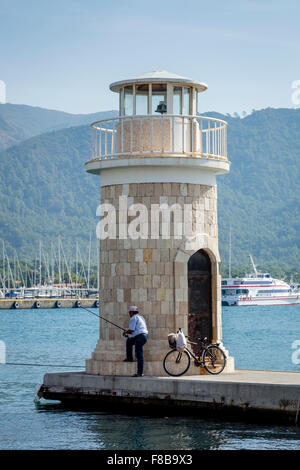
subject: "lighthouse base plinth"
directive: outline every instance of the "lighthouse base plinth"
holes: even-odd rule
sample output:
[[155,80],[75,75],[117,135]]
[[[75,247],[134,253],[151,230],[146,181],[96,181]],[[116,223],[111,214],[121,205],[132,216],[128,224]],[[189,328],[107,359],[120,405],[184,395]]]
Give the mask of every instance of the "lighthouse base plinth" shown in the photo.
[[[126,356],[125,347],[125,342],[121,340],[112,346],[109,342],[103,341],[99,341],[91,359],[86,359],[86,374],[109,376],[131,376],[137,373],[137,362],[123,362]],[[156,377],[167,375],[163,366],[163,361],[165,356],[169,350],[167,345],[167,341],[150,341],[145,346],[145,352],[144,375]],[[195,366],[193,359],[191,359],[189,370],[184,374],[188,376],[208,374],[204,367]],[[234,357],[227,356],[224,372],[229,373],[234,372]],[[226,354],[228,351],[224,350]]]

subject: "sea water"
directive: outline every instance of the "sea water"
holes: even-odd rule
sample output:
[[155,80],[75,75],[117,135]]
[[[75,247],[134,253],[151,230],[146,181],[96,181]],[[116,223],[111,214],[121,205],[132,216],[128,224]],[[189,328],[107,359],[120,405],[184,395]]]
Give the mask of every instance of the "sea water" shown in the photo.
[[[76,449],[145,450],[250,449],[300,449],[300,427],[291,426],[255,425],[196,417],[170,416],[139,416],[115,412],[73,411],[64,409],[59,403],[44,400],[34,404],[35,386],[43,381],[43,375],[47,372],[84,370],[84,358],[89,358],[98,338],[99,320],[93,315],[79,308],[67,309],[0,310],[0,339],[6,346],[6,363],[21,363],[50,364],[44,367],[0,364],[0,449]],[[296,371],[300,372],[297,350],[297,340],[300,346],[300,306],[245,307],[222,307],[223,343],[235,360],[236,368]],[[57,365],[83,366],[77,369],[57,367]],[[128,319],[125,313],[123,327],[127,326]]]

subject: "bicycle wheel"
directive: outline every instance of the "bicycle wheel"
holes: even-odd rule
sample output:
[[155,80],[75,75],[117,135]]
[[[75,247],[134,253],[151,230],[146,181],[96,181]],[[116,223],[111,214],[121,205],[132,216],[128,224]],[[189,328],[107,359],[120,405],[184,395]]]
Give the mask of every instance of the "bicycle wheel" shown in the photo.
[[204,351],[202,357],[202,361],[205,368],[210,374],[219,374],[224,370],[226,363],[226,358],[225,354],[222,349],[217,346],[213,345],[209,345]]
[[181,352],[175,349],[168,352],[164,359],[163,364],[164,369],[166,373],[172,376],[180,376],[184,374],[188,370],[190,366],[190,354],[186,351]]

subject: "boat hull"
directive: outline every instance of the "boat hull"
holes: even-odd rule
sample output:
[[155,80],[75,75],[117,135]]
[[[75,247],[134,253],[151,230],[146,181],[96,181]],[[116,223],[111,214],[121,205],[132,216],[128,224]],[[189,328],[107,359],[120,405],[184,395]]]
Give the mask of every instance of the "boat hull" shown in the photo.
[[282,297],[278,298],[268,298],[270,299],[262,298],[263,299],[257,298],[236,299],[234,300],[222,300],[222,305],[225,306],[264,306],[273,305],[271,306],[280,305],[300,305],[300,294],[299,296],[283,298]]

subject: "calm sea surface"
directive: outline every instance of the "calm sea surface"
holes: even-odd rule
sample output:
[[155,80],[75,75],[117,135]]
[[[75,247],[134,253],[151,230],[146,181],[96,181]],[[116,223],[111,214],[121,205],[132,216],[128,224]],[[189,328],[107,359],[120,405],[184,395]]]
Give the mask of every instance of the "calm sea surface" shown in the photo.
[[[300,449],[300,427],[262,426],[189,417],[170,417],[132,416],[114,413],[64,410],[59,403],[42,400],[38,405],[33,402],[36,384],[42,382],[44,373],[71,369],[52,367],[37,367],[0,365],[0,449],[7,449],[148,449],[152,450],[233,449]],[[89,357],[95,346],[98,336],[98,318],[80,309],[61,309],[35,310],[0,310],[0,339],[6,343],[7,362],[77,365],[84,365],[84,359]],[[292,362],[293,342],[300,339],[300,306],[275,307],[223,307],[223,343],[235,358],[236,368],[300,371],[300,365]],[[124,327],[128,317],[124,315]]]

